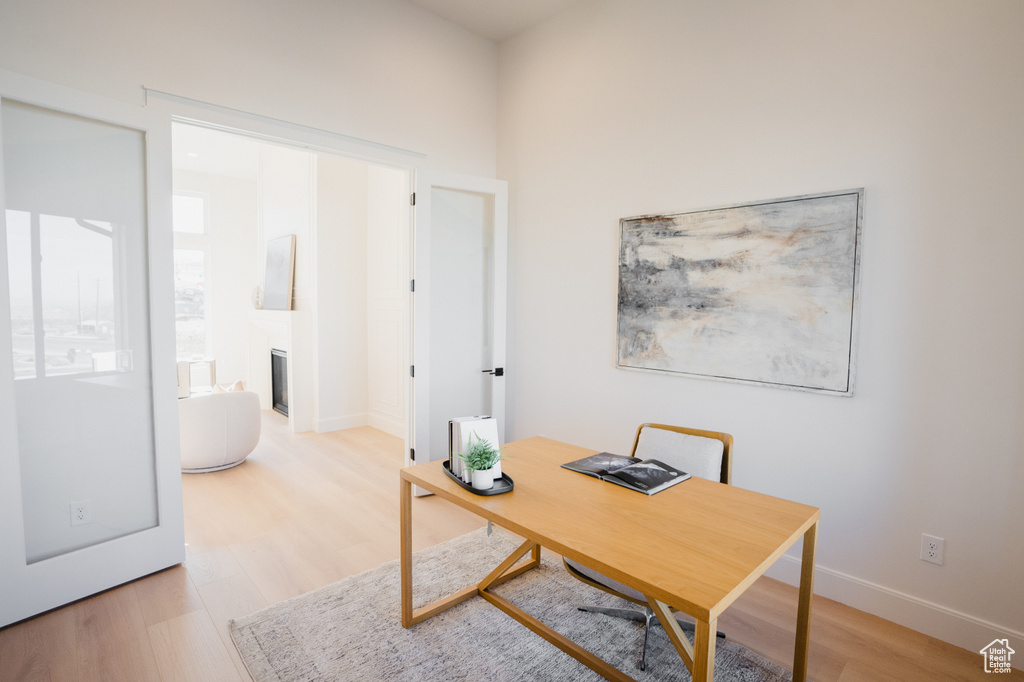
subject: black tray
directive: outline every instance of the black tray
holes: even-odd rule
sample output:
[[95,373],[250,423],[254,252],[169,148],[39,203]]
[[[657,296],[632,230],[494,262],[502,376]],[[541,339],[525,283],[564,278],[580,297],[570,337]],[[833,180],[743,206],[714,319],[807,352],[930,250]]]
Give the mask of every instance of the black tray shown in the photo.
[[457,483],[466,490],[474,494],[485,496],[501,494],[511,492],[514,487],[514,482],[508,475],[503,473],[502,476],[494,481],[494,485],[491,489],[483,490],[474,489],[471,484],[467,484],[451,472],[449,463],[446,459],[442,464],[443,470],[449,478]]

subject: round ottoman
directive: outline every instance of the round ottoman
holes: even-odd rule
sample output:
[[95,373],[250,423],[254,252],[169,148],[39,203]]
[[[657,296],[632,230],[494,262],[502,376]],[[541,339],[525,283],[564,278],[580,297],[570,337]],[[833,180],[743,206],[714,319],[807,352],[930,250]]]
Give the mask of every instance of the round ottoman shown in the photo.
[[234,391],[232,392],[201,394],[179,400],[179,419],[181,462],[182,471],[188,473],[203,473],[229,468],[240,464],[254,449],[259,442],[261,423],[259,396],[252,391]]

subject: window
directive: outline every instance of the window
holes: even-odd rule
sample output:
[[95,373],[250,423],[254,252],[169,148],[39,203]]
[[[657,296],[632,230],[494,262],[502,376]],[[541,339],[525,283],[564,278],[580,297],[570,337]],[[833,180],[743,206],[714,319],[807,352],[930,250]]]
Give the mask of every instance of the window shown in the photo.
[[114,260],[117,232],[110,223],[7,209],[8,245],[8,263],[15,376],[20,379],[122,369],[116,354],[118,323]]
[[177,356],[181,359],[190,358],[196,355],[202,356],[207,354],[206,316],[204,290],[205,266],[205,253],[201,250],[174,249],[174,257],[176,337]]
[[8,261],[14,370],[16,379],[32,377],[36,376],[35,357],[35,329],[33,299],[32,234],[30,213],[24,211],[6,210]]

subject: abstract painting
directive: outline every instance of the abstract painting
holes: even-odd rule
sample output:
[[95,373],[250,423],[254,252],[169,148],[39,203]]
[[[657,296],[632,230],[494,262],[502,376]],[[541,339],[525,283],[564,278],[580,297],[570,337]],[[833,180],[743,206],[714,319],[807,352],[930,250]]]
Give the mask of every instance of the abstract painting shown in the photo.
[[786,198],[669,215],[642,216],[620,220],[617,366],[850,396],[853,391],[863,189]]

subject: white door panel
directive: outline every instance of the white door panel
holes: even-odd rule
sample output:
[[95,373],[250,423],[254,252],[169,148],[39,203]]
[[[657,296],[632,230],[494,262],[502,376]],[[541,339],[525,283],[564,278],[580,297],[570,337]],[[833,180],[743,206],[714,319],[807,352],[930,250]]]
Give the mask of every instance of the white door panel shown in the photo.
[[414,329],[414,434],[415,462],[422,463],[447,457],[447,422],[452,418],[486,413],[498,419],[499,439],[504,442],[505,379],[488,372],[505,367],[506,292],[507,264],[507,183],[498,180],[425,172],[417,174],[416,191]]
[[0,627],[183,561],[184,543],[175,382],[170,213],[170,118],[164,115],[0,71],[0,323]]

